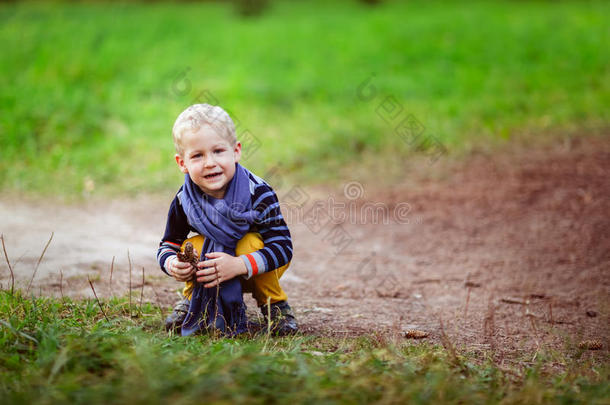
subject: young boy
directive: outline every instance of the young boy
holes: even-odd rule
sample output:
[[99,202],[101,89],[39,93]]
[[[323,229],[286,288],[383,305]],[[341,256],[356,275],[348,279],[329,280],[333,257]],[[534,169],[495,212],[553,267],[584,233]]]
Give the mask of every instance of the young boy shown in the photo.
[[[178,303],[166,321],[166,329],[180,330],[184,336],[210,327],[239,334],[245,330],[245,307],[241,291],[251,292],[274,334],[283,335],[295,333],[298,329],[294,315],[287,301],[287,297],[279,284],[279,279],[288,266],[292,256],[292,245],[290,233],[281,213],[276,194],[268,184],[240,165],[241,145],[236,139],[234,123],[222,108],[205,104],[197,104],[189,107],[178,116],[172,131],[176,152],[175,159],[180,169],[185,175],[185,182],[170,205],[165,233],[158,249],[157,258],[162,270],[180,282],[187,282],[183,294],[185,298]],[[186,242],[192,242],[201,258],[197,266],[179,260],[177,254]],[[200,235],[186,239],[191,231]]]

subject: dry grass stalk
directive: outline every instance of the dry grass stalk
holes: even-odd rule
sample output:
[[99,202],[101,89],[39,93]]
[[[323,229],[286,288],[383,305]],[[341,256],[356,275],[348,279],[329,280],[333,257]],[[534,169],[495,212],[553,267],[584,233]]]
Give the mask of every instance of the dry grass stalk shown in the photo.
[[440,333],[441,343],[450,356],[452,363],[457,366],[461,368],[464,373],[468,372],[467,368],[464,366],[458,355],[457,351],[455,347],[445,332],[444,324],[441,317],[439,315]]
[[438,278],[432,278],[430,279],[425,279],[417,280],[413,281],[413,284],[418,284],[435,283],[440,283],[442,279]]
[[483,326],[483,333],[490,345],[491,352],[495,354],[495,306],[493,300],[493,296],[490,295],[488,302],[488,308],[484,319]]
[[468,317],[467,316],[468,309],[470,297],[471,292],[472,288],[472,287],[469,286],[467,290],[466,302],[465,305],[464,314],[464,318]]
[[110,271],[110,275],[109,284],[111,290],[112,288],[112,283],[113,269],[115,260],[115,256],[113,256],[111,263]]
[[507,297],[505,298],[501,298],[501,302],[512,304],[526,305],[529,304],[529,300],[527,300],[516,298],[511,297]]
[[526,317],[529,318],[531,327],[532,327],[532,333],[534,337],[534,340],[536,344],[537,348],[537,353],[540,349],[540,340],[538,336],[538,331],[535,324],[535,315],[531,313],[527,309],[526,313]]
[[11,323],[6,321],[2,319],[0,319],[0,325],[2,325],[16,335],[19,336],[23,337],[31,341],[37,345],[39,345],[39,341],[35,338],[21,331],[14,328],[11,324]]
[[27,288],[26,291],[26,295],[28,294],[32,284],[37,271],[40,264],[46,252],[46,251],[50,244],[53,238],[54,234],[54,232],[52,232],[50,237],[41,254],[41,255],[38,260],[31,278]]
[[579,348],[585,350],[598,350],[602,349],[603,345],[601,341],[599,340],[594,339],[592,340],[587,340],[581,341],[578,345]]
[[129,267],[129,316],[132,317],[132,290],[132,262],[131,262],[129,250],[127,250],[128,263]]
[[28,252],[27,249],[13,264],[14,267],[16,268],[16,267],[22,260]]
[[267,298],[267,335],[269,336],[271,333],[271,324],[272,320],[271,319],[270,300],[272,298],[268,297]]
[[60,269],[60,283],[59,288],[60,286],[60,292],[62,300],[63,301],[64,301],[63,286],[63,272],[61,268]]
[[7,263],[10,272],[11,278],[11,295],[13,295],[14,289],[14,273],[7,254],[5,244],[4,236],[0,234],[0,238],[2,242],[3,251],[5,256],[5,259]]
[[140,314],[142,314],[142,307],[143,295],[145,280],[145,270],[143,266],[142,268],[142,280],[141,293],[140,297],[139,308]]
[[400,326],[403,322],[404,321],[404,317],[403,315],[399,315],[399,317],[392,322],[391,329],[391,339],[394,343],[398,341],[398,338],[403,336]]
[[151,286],[153,293],[155,296],[155,302],[159,310],[162,317],[165,318],[165,311],[164,311],[162,306],[158,295],[154,286],[154,284],[151,284]]
[[91,288],[94,294],[94,296],[99,306],[102,313],[107,321],[110,322],[107,316],[97,295],[92,282],[90,278],[88,276],[88,280]]
[[218,332],[216,325],[218,313],[218,309],[219,301],[218,303],[219,293],[219,283],[220,285],[216,261],[214,261],[214,268],[216,276],[216,283],[217,281],[216,289],[215,304],[214,325],[214,332]]

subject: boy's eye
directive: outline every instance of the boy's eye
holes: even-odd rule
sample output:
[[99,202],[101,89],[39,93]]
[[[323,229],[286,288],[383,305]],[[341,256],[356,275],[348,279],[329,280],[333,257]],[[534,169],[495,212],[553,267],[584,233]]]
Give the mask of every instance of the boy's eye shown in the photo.
[[220,153],[224,152],[224,149],[215,149],[214,152],[216,153]]

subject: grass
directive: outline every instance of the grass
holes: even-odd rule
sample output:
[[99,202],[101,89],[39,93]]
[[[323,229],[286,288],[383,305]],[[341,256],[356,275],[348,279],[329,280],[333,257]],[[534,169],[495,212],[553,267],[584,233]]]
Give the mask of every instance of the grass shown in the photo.
[[[438,139],[451,152],[525,133],[533,137],[555,131],[586,132],[605,130],[609,125],[610,73],[609,31],[606,26],[609,4],[603,1],[525,2],[518,1],[478,2],[386,2],[374,8],[355,1],[276,2],[260,17],[243,19],[227,3],[44,3],[32,2],[0,4],[0,167],[0,190],[77,196],[83,192],[128,193],[175,190],[183,179],[175,167],[170,131],[177,114],[192,102],[219,102],[241,123],[238,133],[244,140],[248,166],[261,175],[279,163],[283,174],[299,181],[320,182],[342,179],[353,167],[378,168],[380,161],[396,164],[418,149],[393,133],[399,121],[411,113],[426,129],[421,139]],[[386,122],[377,112],[385,99],[387,110],[395,103],[404,111]],[[371,100],[358,96],[359,88],[375,93]]]
[[443,348],[434,345],[387,340],[376,336],[343,339],[306,336],[288,338],[222,339],[201,336],[190,338],[169,336],[160,330],[162,318],[160,308],[148,303],[139,310],[131,310],[126,299],[113,298],[103,303],[109,322],[105,321],[95,300],[74,301],[70,299],[25,297],[20,289],[14,292],[0,291],[0,396],[4,404],[23,403],[176,403],[212,402],[233,403],[447,403],[571,403],[603,404],[610,394],[608,367],[595,365],[577,356],[564,356],[564,371],[546,372],[548,363],[556,364],[557,359],[545,360],[542,355],[534,366],[511,370],[501,369],[490,361],[465,354],[453,359]]

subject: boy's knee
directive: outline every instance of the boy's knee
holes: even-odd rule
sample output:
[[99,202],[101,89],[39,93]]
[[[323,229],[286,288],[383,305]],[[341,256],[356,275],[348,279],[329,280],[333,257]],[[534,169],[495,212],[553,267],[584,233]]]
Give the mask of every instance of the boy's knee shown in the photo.
[[244,254],[251,253],[258,250],[263,249],[264,245],[261,235],[258,233],[251,232],[246,234],[243,238],[239,240],[236,246],[236,255],[238,256]]

